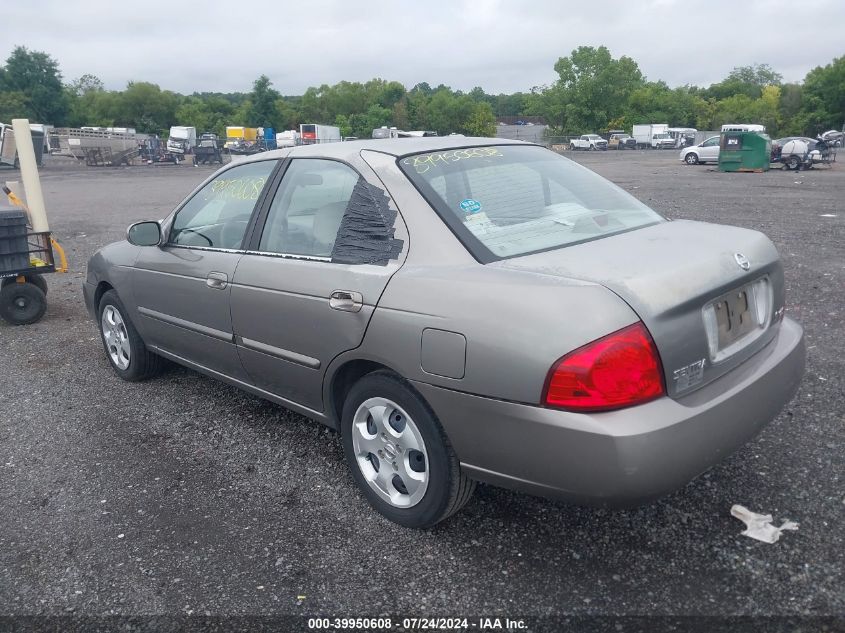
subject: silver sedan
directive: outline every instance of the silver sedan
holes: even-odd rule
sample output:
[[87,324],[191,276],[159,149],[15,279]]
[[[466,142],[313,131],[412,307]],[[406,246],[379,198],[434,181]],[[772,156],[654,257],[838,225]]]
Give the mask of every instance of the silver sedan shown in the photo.
[[648,501],[678,488],[744,444],[776,415],[797,389],[805,365],[802,327],[785,316],[783,264],[769,238],[752,230],[687,221],[669,221],[593,172],[541,147],[501,139],[450,137],[315,144],[263,153],[222,168],[193,191],[164,220],[134,223],[124,241],[105,246],[90,259],[83,295],[101,334],[106,357],[119,377],[133,382],[157,375],[167,360],[185,365],[338,429],[354,481],[374,508],[393,521],[411,527],[429,527],[462,508],[478,481],[599,505],[629,505]]

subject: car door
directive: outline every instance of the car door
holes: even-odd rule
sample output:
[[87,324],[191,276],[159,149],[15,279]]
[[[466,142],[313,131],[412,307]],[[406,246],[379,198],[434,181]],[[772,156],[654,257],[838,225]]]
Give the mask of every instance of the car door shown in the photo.
[[346,163],[326,159],[300,158],[289,161],[278,189],[255,230],[248,253],[243,256],[235,273],[231,299],[231,312],[238,351],[246,372],[257,387],[312,410],[323,411],[322,382],[328,364],[339,354],[361,344],[368,322],[385,287],[407,250],[405,228],[391,208],[386,193]]
[[186,200],[163,230],[165,240],[162,246],[142,248],[132,273],[134,297],[139,317],[139,328],[145,341],[154,348],[178,356],[212,371],[243,380],[246,376],[234,345],[229,303],[232,279],[241,256],[244,236],[273,171],[279,164],[279,160],[263,160],[234,166],[218,174]]
[[719,137],[711,137],[703,142],[700,147],[700,161],[703,162],[707,161],[710,162],[714,162],[718,160],[719,154]]

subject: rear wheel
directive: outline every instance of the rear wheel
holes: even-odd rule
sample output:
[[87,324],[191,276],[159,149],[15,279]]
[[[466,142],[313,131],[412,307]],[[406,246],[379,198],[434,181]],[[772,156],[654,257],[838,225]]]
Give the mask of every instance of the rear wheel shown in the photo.
[[10,283],[0,289],[0,316],[9,323],[15,325],[25,325],[34,323],[41,319],[46,311],[46,296],[40,288],[31,283]]
[[694,152],[689,152],[685,157],[685,162],[689,165],[694,165],[698,164],[699,160],[698,155]]
[[801,165],[801,159],[797,156],[794,155],[789,157],[787,164],[788,168],[794,170],[799,170]]
[[100,332],[106,355],[116,374],[121,378],[128,381],[140,381],[153,377],[161,372],[165,363],[164,359],[148,350],[129,317],[115,290],[108,290],[101,298],[98,309]]
[[344,404],[341,422],[341,431],[345,455],[354,480],[372,506],[385,517],[405,527],[420,528],[430,527],[454,514],[470,499],[476,483],[462,473],[457,459],[433,411],[409,384],[394,374],[386,371],[378,371],[365,376],[351,388]]

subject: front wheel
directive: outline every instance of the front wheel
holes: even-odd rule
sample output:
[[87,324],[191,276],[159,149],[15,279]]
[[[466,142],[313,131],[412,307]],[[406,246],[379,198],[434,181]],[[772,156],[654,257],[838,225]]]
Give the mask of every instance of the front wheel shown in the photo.
[[435,415],[421,397],[407,382],[387,371],[379,371],[367,375],[352,387],[344,404],[341,422],[341,432],[345,455],[354,480],[371,505],[385,517],[405,527],[427,528],[447,518],[462,508],[474,492],[475,482],[462,473],[458,460]]
[[797,156],[794,155],[789,157],[787,164],[788,168],[796,171],[800,169],[801,165],[801,159]]
[[685,162],[689,165],[694,165],[698,164],[699,160],[698,155],[693,152],[689,152],[685,157]]
[[121,378],[131,382],[144,380],[159,374],[164,366],[164,359],[149,351],[129,318],[127,312],[115,291],[110,289],[101,298],[98,309],[100,332],[102,342],[108,359],[116,374]]

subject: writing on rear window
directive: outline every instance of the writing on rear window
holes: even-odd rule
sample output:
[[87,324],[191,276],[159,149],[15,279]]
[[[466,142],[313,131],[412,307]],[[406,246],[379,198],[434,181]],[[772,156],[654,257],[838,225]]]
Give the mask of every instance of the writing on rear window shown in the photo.
[[436,153],[416,155],[402,160],[403,164],[410,166],[419,174],[423,174],[436,167],[458,162],[463,160],[485,158],[501,158],[504,156],[499,149],[494,147],[477,147],[475,148],[459,149]]

